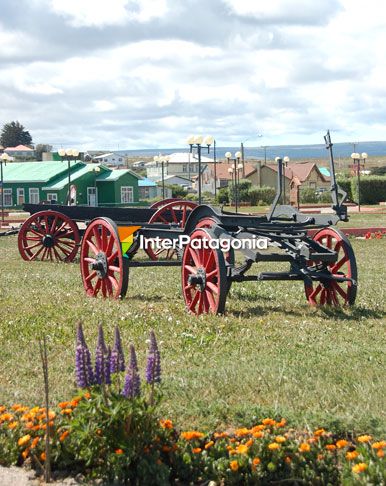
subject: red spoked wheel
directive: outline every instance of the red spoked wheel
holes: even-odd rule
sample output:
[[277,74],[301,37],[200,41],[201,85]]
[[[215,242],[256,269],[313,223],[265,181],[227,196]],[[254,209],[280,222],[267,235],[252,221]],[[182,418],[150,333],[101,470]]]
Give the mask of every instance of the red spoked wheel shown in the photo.
[[56,211],[48,210],[38,212],[29,217],[23,224],[20,229],[18,237],[18,244],[19,252],[22,258],[27,261],[38,260],[45,261],[43,260],[69,262],[73,261],[78,251],[80,240],[80,236],[78,228],[75,222],[65,215]]
[[97,218],[91,222],[87,228],[82,241],[80,259],[81,272],[84,287],[88,296],[97,297],[98,294],[104,297],[119,298],[124,297],[126,293],[128,284],[128,260],[123,256],[117,226],[113,221],[108,218]]
[[166,198],[168,199],[163,199],[154,203],[149,207],[152,209],[157,209],[164,206],[169,203],[179,201],[181,200],[178,198]]
[[[214,217],[207,217],[202,219],[196,224],[195,230],[196,229],[203,228],[211,228],[220,222]],[[224,254],[225,261],[229,264],[234,264],[235,259],[234,254],[234,250],[231,248],[229,251],[223,252]]]
[[[191,211],[199,205],[195,202],[182,200],[174,200],[159,208],[150,219],[148,223],[162,223],[166,224],[175,223],[179,227],[184,228],[187,219]],[[152,260],[164,259],[168,260],[179,257],[178,252],[173,249],[155,249],[150,246],[145,251]]]
[[[208,242],[213,239],[205,229],[197,229],[192,232],[189,244],[185,247],[182,260],[182,289],[184,298],[188,311],[194,314],[199,315],[205,313],[210,313],[219,314],[224,312],[228,287],[225,263],[223,252],[219,249],[212,249],[208,245],[204,246],[204,241]],[[200,247],[196,248],[196,243]]]
[[313,270],[326,270],[333,275],[353,279],[354,281],[346,281],[342,282],[326,279],[322,281],[309,284],[305,284],[305,289],[306,297],[310,305],[316,305],[320,306],[327,305],[335,306],[354,305],[357,291],[357,267],[354,252],[350,243],[346,236],[337,229],[329,228],[325,228],[318,232],[313,239],[322,245],[338,253],[337,261],[322,265],[322,263],[317,261],[312,264],[309,268]]

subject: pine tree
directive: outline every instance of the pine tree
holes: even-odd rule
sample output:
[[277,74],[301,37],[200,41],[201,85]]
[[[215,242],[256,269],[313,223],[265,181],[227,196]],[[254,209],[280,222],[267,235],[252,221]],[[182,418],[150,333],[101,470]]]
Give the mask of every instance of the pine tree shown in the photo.
[[27,146],[32,144],[32,138],[29,132],[17,121],[12,121],[12,122],[4,124],[0,137],[0,144],[5,147],[14,147],[18,145],[27,145]]

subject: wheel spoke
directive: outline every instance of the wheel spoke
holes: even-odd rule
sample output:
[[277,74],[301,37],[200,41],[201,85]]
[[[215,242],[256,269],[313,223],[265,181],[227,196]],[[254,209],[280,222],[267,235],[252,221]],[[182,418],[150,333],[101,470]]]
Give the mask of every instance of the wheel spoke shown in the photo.
[[97,248],[94,244],[90,239],[87,239],[86,242],[91,250],[95,253],[96,256],[99,252]]
[[336,281],[332,281],[332,284],[334,288],[345,301],[346,303],[347,301],[348,293],[345,292],[342,288]]
[[211,292],[213,292],[218,295],[219,294],[219,290],[217,286],[214,283],[210,282],[207,281],[206,284],[207,287],[213,291]]
[[215,313],[216,305],[214,298],[212,294],[209,290],[205,289],[205,292],[209,303],[210,309]]
[[216,265],[214,255],[214,251],[209,251],[209,256],[205,264],[205,268],[204,266],[206,273],[210,269],[210,265],[211,263],[213,268],[213,266],[215,267]]
[[96,283],[94,290],[94,295],[96,296],[98,293],[101,287],[102,281],[103,280],[99,278],[97,282]]
[[93,271],[86,277],[85,276],[85,281],[88,282],[90,281],[97,276],[97,272],[95,270]]
[[207,275],[206,273],[206,278],[207,280],[213,277],[214,276],[216,276],[218,272],[217,268],[216,268],[210,272]]
[[199,256],[193,248],[189,247],[189,249],[188,250],[193,260],[196,267],[200,267],[200,260]]
[[197,273],[197,268],[193,267],[189,265],[185,265],[184,267],[186,271],[187,271],[191,274],[196,275]]
[[113,288],[116,290],[118,290],[119,286],[117,280],[113,277],[109,275],[108,278],[111,283]]
[[102,248],[100,236],[99,231],[97,226],[94,226],[93,229],[93,234],[95,238],[96,247],[97,247],[99,253],[102,249]]
[[112,270],[110,271],[120,273],[121,271],[120,267],[115,266],[111,265],[109,265],[109,270]]
[[198,301],[200,292],[197,290],[190,304],[189,305],[189,310],[193,312],[194,312],[194,309]]
[[39,242],[35,244],[30,246],[23,247],[24,250],[28,250],[27,251],[39,246],[43,244],[40,242]]
[[316,297],[322,289],[322,285],[320,284],[319,283],[315,290],[313,290],[313,291],[310,295],[310,299],[315,299]]
[[109,264],[115,260],[118,256],[118,250],[117,250],[109,256],[107,254],[107,260],[108,264]]
[[345,256],[331,268],[331,272],[334,273],[336,272],[349,260],[347,255],[343,255]]

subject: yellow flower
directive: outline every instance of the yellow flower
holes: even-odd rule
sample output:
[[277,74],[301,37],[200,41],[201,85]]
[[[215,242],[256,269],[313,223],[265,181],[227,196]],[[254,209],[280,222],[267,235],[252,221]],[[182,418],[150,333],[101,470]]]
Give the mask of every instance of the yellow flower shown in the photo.
[[14,418],[12,414],[8,413],[3,413],[5,414],[0,415],[0,423],[6,421],[10,421],[14,419],[12,418]]
[[209,442],[205,444],[205,448],[206,450],[213,446],[214,445],[214,441],[209,441]]
[[276,425],[276,421],[270,418],[266,418],[262,420],[262,424],[265,425],[272,426]]
[[64,408],[63,410],[62,408],[61,414],[64,415],[70,415],[72,413],[72,409],[68,408]]
[[245,444],[247,447],[251,447],[252,446],[254,442],[253,439],[249,439]]
[[254,438],[260,438],[264,437],[264,433],[260,431],[255,431],[257,432],[253,432],[253,434],[252,434]]
[[276,443],[271,443],[268,445],[268,449],[271,450],[276,450],[280,449],[280,444],[279,444],[275,442]]
[[368,435],[361,435],[363,436],[359,436],[357,439],[358,442],[365,443],[370,442],[372,440],[372,436]]
[[381,449],[386,447],[386,441],[378,441],[380,442],[375,442],[372,444],[372,448],[377,449]]
[[16,428],[18,424],[18,422],[14,421],[10,423],[9,422],[8,429],[12,430]]
[[325,446],[326,449],[330,451],[332,451],[336,449],[336,445],[332,444],[329,444]]
[[276,423],[276,427],[280,427],[278,428],[284,427],[287,423],[286,419],[282,418],[281,421]]
[[301,443],[299,447],[299,451],[302,452],[309,452],[311,448],[309,444],[307,443]]
[[314,433],[315,436],[318,437],[323,436],[325,433],[325,429],[321,428],[319,429],[317,429]]
[[243,437],[251,433],[251,430],[246,428],[240,428],[235,431],[235,435],[238,437]]
[[24,437],[19,438],[18,443],[19,446],[22,446],[26,444],[30,441],[31,437],[28,433],[27,435],[22,436]]
[[358,474],[365,471],[368,467],[369,466],[365,463],[358,463],[352,467],[352,470],[353,472]]
[[196,431],[186,431],[188,432],[183,432],[181,433],[181,437],[186,440],[200,439],[205,436],[204,435],[203,433]]
[[221,433],[215,432],[214,434],[214,438],[216,439],[220,439],[228,437],[228,433],[224,432],[219,432]]
[[341,439],[336,442],[336,447],[340,449],[345,447],[348,446],[349,442],[347,440]]
[[19,410],[22,406],[21,404],[15,404],[11,406],[11,409],[15,411]]
[[238,454],[247,454],[249,449],[247,445],[243,444],[239,444],[235,449]]
[[275,440],[278,443],[284,443],[286,440],[287,439],[283,436],[280,435],[276,437]]
[[349,461],[355,460],[358,456],[360,454],[356,451],[351,451],[350,453],[350,451],[346,453],[346,459]]
[[0,413],[1,413],[5,412],[6,408],[5,406],[0,406]]
[[235,460],[234,460],[230,462],[230,466],[231,470],[235,472],[239,469],[239,465],[237,461]]

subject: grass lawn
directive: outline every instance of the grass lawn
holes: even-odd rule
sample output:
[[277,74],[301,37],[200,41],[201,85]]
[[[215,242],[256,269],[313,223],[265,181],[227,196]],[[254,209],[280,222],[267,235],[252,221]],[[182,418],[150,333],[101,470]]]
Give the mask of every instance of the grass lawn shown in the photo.
[[[193,317],[185,312],[181,293],[179,268],[157,268],[131,270],[128,294],[123,301],[107,301],[85,298],[78,263],[68,264],[34,262],[26,263],[18,256],[16,236],[0,238],[0,347],[0,403],[22,402],[28,404],[43,404],[43,389],[37,343],[37,338],[44,333],[48,336],[51,394],[52,402],[68,398],[74,391],[74,343],[76,322],[82,321],[89,346],[94,349],[98,323],[103,323],[106,336],[111,342],[115,324],[119,324],[125,345],[134,342],[142,369],[145,361],[146,341],[150,329],[154,328],[161,344],[164,384],[163,416],[173,419],[182,427],[214,427],[218,425],[250,424],[254,416],[270,415],[284,416],[296,425],[347,427],[380,435],[386,432],[385,334],[386,312],[386,240],[353,240],[359,267],[359,287],[357,305],[350,310],[311,309],[306,302],[302,282],[272,282],[233,284],[228,298],[226,315]],[[260,271],[280,267],[266,265]]]

